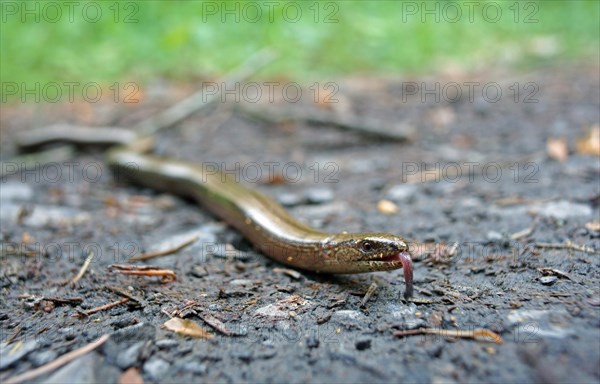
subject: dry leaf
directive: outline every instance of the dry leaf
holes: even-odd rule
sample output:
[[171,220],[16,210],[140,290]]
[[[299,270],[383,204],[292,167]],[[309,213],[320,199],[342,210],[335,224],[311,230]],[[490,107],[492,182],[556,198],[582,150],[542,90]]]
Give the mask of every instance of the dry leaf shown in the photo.
[[577,140],[577,152],[581,154],[587,155],[591,155],[600,156],[600,125],[596,124],[590,128],[588,134],[584,137]]
[[585,224],[585,227],[589,230],[598,233],[600,233],[600,221],[593,221]]
[[35,242],[35,240],[28,232],[24,232],[21,239],[22,243],[27,244],[31,244]]
[[119,384],[143,384],[144,382],[137,368],[132,367],[132,368],[127,369],[126,371],[122,373],[119,379]]
[[204,328],[192,321],[174,317],[169,320],[163,324],[166,328],[177,333],[188,336],[207,339],[212,339],[214,336],[211,334]]
[[379,212],[388,215],[394,214],[398,212],[398,206],[394,203],[392,201],[386,200],[380,200],[377,205]]
[[546,147],[548,156],[552,159],[562,162],[566,161],[568,158],[568,152],[567,143],[565,138],[548,138]]

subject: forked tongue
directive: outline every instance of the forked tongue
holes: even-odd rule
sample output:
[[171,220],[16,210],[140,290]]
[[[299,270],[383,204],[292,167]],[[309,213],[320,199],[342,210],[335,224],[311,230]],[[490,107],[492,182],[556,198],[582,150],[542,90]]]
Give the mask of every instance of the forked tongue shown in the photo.
[[413,263],[410,254],[407,252],[402,252],[398,254],[402,264],[406,288],[404,294],[404,298],[407,300],[413,296]]

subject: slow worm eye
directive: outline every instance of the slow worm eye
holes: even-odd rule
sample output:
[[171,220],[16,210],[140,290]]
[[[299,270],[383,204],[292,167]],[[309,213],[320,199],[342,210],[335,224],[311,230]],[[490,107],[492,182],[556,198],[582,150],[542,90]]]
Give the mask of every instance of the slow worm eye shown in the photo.
[[362,250],[366,252],[368,252],[372,250],[372,244],[369,242],[364,242],[362,245]]

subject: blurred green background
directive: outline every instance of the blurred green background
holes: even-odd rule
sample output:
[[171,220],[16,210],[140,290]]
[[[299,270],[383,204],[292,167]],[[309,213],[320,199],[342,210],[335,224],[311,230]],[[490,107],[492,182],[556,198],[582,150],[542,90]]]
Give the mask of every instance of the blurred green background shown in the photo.
[[218,76],[232,69],[250,54],[264,46],[271,46],[281,54],[280,60],[262,72],[261,76],[284,76],[300,80],[357,74],[422,73],[452,67],[477,71],[492,67],[518,68],[586,61],[597,66],[599,60],[600,2],[596,0],[554,1],[477,1],[448,3],[443,1],[264,1],[229,2],[211,1],[155,1],[27,2],[3,0],[0,44],[2,81],[24,82],[75,81],[146,81],[157,78],[184,81]]

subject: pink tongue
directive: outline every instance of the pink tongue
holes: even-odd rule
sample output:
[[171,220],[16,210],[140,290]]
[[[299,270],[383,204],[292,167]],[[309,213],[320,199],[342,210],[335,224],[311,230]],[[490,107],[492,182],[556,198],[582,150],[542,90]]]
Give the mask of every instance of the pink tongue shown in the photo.
[[408,252],[402,252],[397,255],[402,263],[405,281],[406,289],[404,295],[406,300],[413,296],[413,265],[411,257]]

